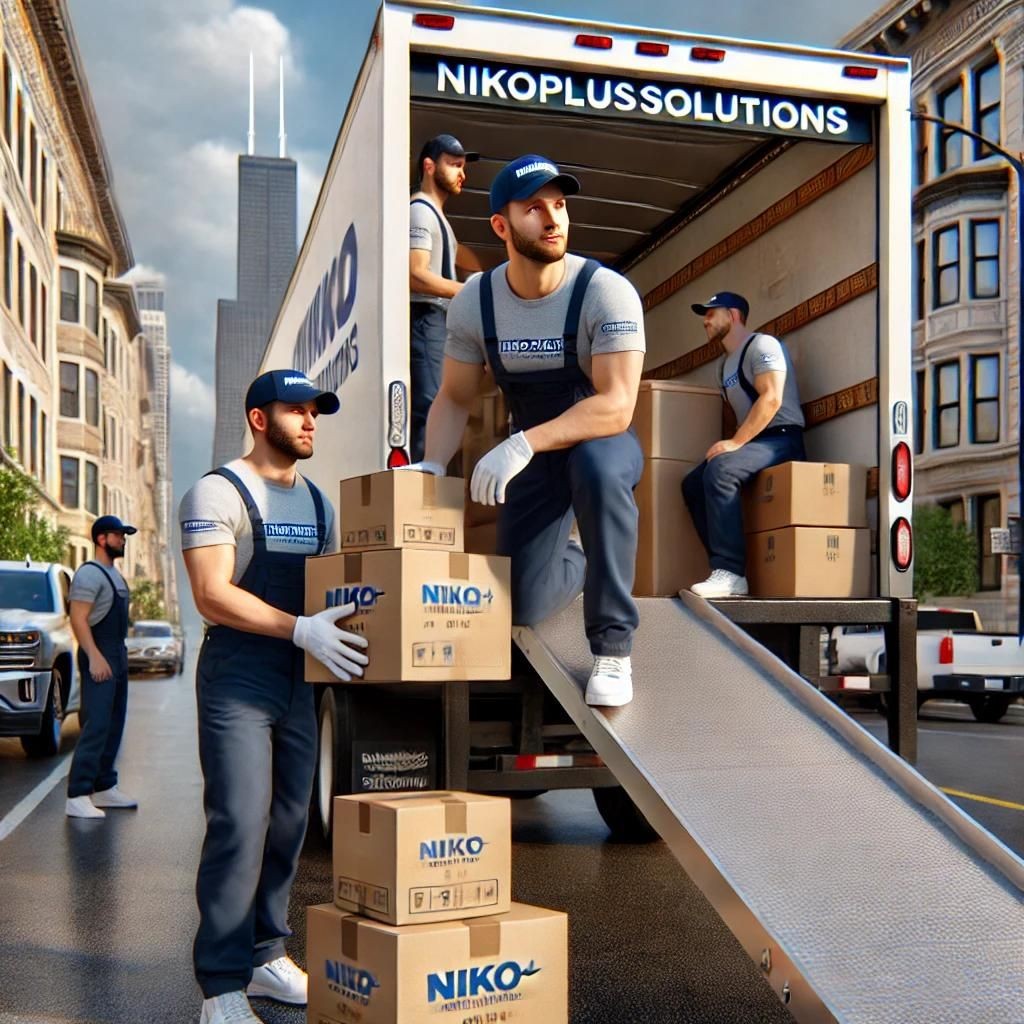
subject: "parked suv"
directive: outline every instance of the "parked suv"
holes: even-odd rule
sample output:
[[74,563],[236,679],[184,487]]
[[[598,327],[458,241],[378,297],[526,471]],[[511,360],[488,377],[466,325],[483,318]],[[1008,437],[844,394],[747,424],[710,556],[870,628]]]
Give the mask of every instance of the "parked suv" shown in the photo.
[[129,671],[144,671],[155,670],[180,674],[183,666],[183,646],[170,622],[162,620],[138,620],[131,626],[126,642]]
[[28,558],[24,562],[0,561],[0,736],[18,736],[26,753],[32,757],[53,756],[59,751],[61,728],[65,715],[79,709],[80,691],[75,658],[77,647],[71,630],[68,597],[72,575],[68,568],[54,563],[33,563]]

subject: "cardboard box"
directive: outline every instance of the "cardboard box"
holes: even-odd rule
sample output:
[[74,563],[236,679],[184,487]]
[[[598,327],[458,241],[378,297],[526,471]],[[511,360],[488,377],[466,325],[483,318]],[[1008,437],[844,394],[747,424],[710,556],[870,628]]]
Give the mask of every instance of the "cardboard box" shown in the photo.
[[747,574],[751,596],[786,598],[866,598],[871,596],[871,572],[870,531],[866,529],[819,527],[787,527],[780,529],[747,535]]
[[707,450],[722,437],[723,398],[719,389],[675,382],[641,381],[633,424],[646,458],[672,459],[699,463],[704,460]]
[[646,461],[643,475],[635,493],[639,514],[639,524],[636,572],[633,593],[638,596],[675,596],[678,591],[706,578],[710,572],[707,554],[698,536],[682,497],[681,484],[684,478],[698,463],[665,459],[651,459]]
[[497,390],[479,396],[470,416],[463,439],[462,452],[462,472],[464,479],[465,523],[467,527],[486,525],[497,521],[498,507],[479,504],[471,500],[469,487],[473,471],[481,458],[508,437],[510,432],[508,407],[502,391]]
[[511,904],[511,861],[510,800],[470,793],[434,792],[336,797],[334,803],[333,860],[335,904],[340,908],[395,925],[436,922],[507,913]]
[[[355,602],[357,612],[341,622],[342,628],[365,635],[369,643],[364,682],[437,682],[455,680],[504,680],[510,678],[511,611],[509,558],[409,549],[354,553],[340,552],[306,559],[306,614],[313,614],[326,608]],[[327,668],[307,653],[305,678],[312,683],[336,681]]]
[[465,530],[465,549],[466,553],[492,555],[497,553],[497,521],[477,526],[467,526]]
[[789,462],[761,471],[744,490],[744,529],[748,534],[791,526],[822,526],[864,528],[868,526],[866,504],[867,467],[859,465]]
[[568,1024],[567,916],[559,912],[514,903],[507,915],[464,921],[397,927],[350,915],[329,904],[307,909],[307,955],[309,966],[309,998],[307,1014],[308,1024],[435,1024],[439,1021],[507,1021],[511,1024]]
[[341,481],[339,518],[342,551],[364,551],[403,548],[455,551],[462,551],[464,506],[462,481],[414,471],[386,471]]

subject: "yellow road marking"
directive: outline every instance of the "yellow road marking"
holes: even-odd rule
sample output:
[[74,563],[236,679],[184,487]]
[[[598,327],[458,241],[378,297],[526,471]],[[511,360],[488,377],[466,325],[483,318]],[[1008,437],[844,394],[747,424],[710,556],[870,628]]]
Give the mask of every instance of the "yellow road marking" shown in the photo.
[[938,787],[947,795],[975,801],[1010,809],[1013,810],[1024,811],[1024,804],[1016,803],[966,792],[943,787]]

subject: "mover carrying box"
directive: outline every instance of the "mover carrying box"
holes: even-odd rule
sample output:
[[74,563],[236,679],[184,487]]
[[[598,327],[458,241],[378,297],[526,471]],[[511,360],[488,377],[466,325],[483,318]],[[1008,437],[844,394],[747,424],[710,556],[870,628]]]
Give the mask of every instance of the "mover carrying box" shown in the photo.
[[[511,615],[509,559],[501,557],[421,550],[402,549],[359,553],[340,552],[306,559],[306,614],[312,615],[329,607],[355,603],[356,612],[338,624],[344,629],[367,637],[369,661],[362,682],[440,682],[454,680],[505,680],[511,676]],[[320,662],[307,653],[305,665],[307,682],[335,682],[333,674]]]
[[707,577],[709,570],[707,554],[697,534],[681,494],[681,483],[686,474],[695,467],[695,463],[668,459],[648,459],[645,464],[643,475],[635,493],[639,514],[637,560],[633,594],[647,597],[675,596],[679,590]]
[[386,471],[341,481],[339,518],[342,551],[384,550],[404,547],[456,551],[463,550],[463,487],[461,481],[413,471]]
[[567,917],[563,913],[513,903],[508,914],[472,920],[396,927],[344,913],[333,905],[311,906],[307,912],[307,956],[309,967],[308,1024],[434,1024],[438,1021],[505,1021],[511,1024],[568,1024]]
[[750,534],[790,526],[867,527],[866,494],[867,470],[865,466],[806,462],[788,462],[760,471],[744,492],[744,530]]
[[787,527],[747,535],[747,572],[751,596],[786,598],[865,598],[871,596],[871,573],[870,530],[826,527]]
[[647,459],[670,459],[698,463],[704,460],[707,450],[722,437],[723,398],[720,391],[715,388],[665,381],[641,381],[632,424]]
[[434,792],[430,793],[336,797],[334,801],[333,858],[335,903],[338,907],[396,925],[436,922],[504,913],[510,909],[511,834],[509,799],[468,793]]

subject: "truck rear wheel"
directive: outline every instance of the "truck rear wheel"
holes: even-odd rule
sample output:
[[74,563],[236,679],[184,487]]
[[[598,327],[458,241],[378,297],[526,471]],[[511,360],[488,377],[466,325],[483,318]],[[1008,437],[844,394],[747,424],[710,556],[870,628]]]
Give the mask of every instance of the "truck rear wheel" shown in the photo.
[[1008,711],[1011,701],[1010,696],[990,694],[986,695],[973,696],[968,699],[968,704],[976,721],[989,724],[999,722]]
[[615,839],[623,842],[642,843],[652,842],[660,837],[621,786],[593,788],[592,793],[599,813]]
[[324,689],[319,707],[318,750],[311,811],[315,820],[311,829],[325,844],[330,842],[333,825],[333,799],[335,795],[346,795],[352,791],[349,784],[351,767],[349,746],[346,741],[347,729],[343,717],[347,712],[346,702],[338,697],[331,686]]
[[43,714],[40,732],[33,736],[21,736],[21,743],[26,755],[32,758],[54,757],[59,751],[61,732],[64,716],[62,678],[59,669],[53,668],[51,676],[50,689]]

